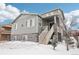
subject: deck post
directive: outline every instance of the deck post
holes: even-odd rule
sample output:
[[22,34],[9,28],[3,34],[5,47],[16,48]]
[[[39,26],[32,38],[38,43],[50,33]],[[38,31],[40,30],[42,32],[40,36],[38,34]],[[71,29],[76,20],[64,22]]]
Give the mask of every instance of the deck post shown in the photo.
[[58,28],[57,24],[57,20],[55,15],[54,18],[54,24],[55,22],[54,26],[55,24],[54,29],[55,34],[56,32],[57,38],[57,43],[58,41],[58,31],[56,30],[58,30],[57,26]]

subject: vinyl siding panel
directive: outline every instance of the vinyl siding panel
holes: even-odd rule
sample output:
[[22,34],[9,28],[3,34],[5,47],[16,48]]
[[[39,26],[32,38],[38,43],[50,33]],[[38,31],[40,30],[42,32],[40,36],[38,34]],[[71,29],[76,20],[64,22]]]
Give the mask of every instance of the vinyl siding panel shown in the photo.
[[[15,24],[17,24],[17,30],[14,29],[12,25],[12,28],[11,34],[20,34],[33,33],[38,33],[39,32],[38,29],[38,18],[40,17],[33,15],[34,16],[30,15],[21,15],[23,16],[19,17],[20,18],[16,20],[14,24],[13,22],[13,26]],[[28,20],[33,19],[35,24],[33,24],[33,27],[27,27],[26,25],[26,21],[30,21]],[[34,27],[34,25],[35,25],[35,26]]]

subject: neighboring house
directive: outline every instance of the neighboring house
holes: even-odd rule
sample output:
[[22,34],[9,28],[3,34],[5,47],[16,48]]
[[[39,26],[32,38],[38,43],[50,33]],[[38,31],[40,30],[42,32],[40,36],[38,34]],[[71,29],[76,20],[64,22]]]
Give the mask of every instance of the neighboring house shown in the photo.
[[30,14],[25,13],[21,13],[12,23],[11,38],[11,40],[28,41],[32,41],[41,43],[45,44],[49,44],[48,43],[50,40],[52,36],[53,38],[53,33],[56,32],[57,32],[57,36],[59,41],[61,41],[64,34],[63,34],[66,29],[65,25],[64,24],[64,15],[62,10],[60,9],[57,9],[50,11],[46,13],[38,15],[39,14],[34,14],[28,13]]
[[75,38],[75,39],[77,42],[77,46],[79,49],[79,30],[72,30],[70,31],[69,32],[70,36]]
[[1,29],[0,27],[0,41],[10,41],[11,35],[11,25],[5,25],[4,27],[3,25]]

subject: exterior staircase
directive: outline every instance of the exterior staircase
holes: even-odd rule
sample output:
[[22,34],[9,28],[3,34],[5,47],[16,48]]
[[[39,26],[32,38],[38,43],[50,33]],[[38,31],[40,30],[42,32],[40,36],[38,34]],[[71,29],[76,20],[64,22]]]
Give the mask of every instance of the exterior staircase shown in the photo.
[[48,26],[46,26],[44,30],[43,30],[39,36],[39,43],[42,44],[43,44],[43,41],[48,32]]
[[39,36],[39,43],[44,44],[48,44],[49,41],[54,31],[54,27],[53,24],[51,28],[48,32],[48,27],[45,28]]

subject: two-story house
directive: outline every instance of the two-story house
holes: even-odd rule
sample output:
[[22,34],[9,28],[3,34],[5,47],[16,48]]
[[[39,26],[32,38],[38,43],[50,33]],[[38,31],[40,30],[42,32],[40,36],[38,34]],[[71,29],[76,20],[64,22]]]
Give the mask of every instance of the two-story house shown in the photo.
[[53,38],[53,33],[56,32],[57,34],[58,40],[61,41],[63,36],[63,34],[66,29],[65,25],[64,24],[64,18],[65,20],[63,12],[61,9],[54,9],[56,10],[52,10],[46,13],[42,14],[38,15],[40,14],[36,14],[28,13],[29,14],[25,13],[21,13],[12,23],[11,38],[11,40],[20,41],[32,41],[41,43],[45,44],[49,44],[48,43],[50,40],[52,36]]

